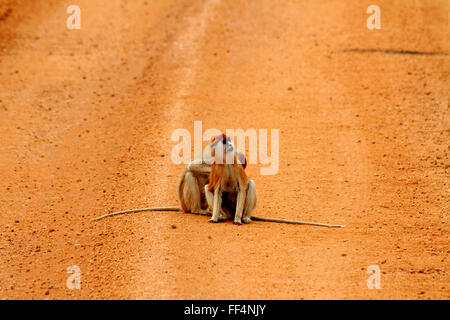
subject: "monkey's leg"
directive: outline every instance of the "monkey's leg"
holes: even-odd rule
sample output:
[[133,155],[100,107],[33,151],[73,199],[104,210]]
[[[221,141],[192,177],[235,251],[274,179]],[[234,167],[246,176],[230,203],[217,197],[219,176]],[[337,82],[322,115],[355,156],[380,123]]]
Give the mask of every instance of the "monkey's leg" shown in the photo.
[[249,180],[247,188],[247,192],[244,209],[242,221],[245,223],[250,223],[251,221],[251,216],[253,212],[256,207],[257,200],[257,196],[255,184],[253,180]]
[[[209,185],[207,184],[204,189],[205,189],[205,195],[209,208],[210,209],[212,210],[214,203],[214,193],[208,190]],[[223,206],[221,206],[219,214],[218,221],[223,221],[227,220],[227,216],[222,207]]]
[[208,221],[211,222],[215,223],[219,222],[219,217],[222,203],[222,199],[221,194],[218,187],[214,190],[214,191],[212,207],[212,218]]
[[246,189],[242,188],[240,188],[238,192],[236,203],[236,210],[234,220],[234,224],[239,225],[243,224],[242,223],[242,218],[245,204],[246,198]]

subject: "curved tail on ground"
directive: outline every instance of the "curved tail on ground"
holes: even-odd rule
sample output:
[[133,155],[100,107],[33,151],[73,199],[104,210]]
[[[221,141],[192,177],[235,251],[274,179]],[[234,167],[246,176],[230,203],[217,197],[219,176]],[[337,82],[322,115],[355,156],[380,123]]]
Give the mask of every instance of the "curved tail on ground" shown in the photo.
[[[183,212],[182,208],[175,206],[169,206],[165,207],[158,207],[146,208],[134,209],[122,211],[115,212],[103,215],[93,219],[95,221],[97,221],[109,217],[125,214],[142,212],[149,211],[168,211]],[[290,220],[271,218],[253,216],[250,218],[254,221],[258,221],[280,223],[317,226],[335,228],[340,228],[345,226],[343,225],[335,225],[320,223],[300,221]],[[189,212],[187,213],[206,216],[211,216],[211,211],[205,210],[201,210],[194,212]]]

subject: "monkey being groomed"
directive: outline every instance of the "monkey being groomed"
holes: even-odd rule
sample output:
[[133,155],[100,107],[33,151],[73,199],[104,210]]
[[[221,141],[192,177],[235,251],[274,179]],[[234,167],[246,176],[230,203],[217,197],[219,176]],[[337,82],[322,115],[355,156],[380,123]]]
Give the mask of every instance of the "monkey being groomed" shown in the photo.
[[311,222],[297,221],[252,216],[257,200],[256,188],[253,180],[248,180],[245,170],[246,166],[245,156],[236,149],[231,139],[224,134],[212,138],[210,146],[212,159],[207,161],[203,160],[190,162],[182,171],[177,188],[180,207],[159,207],[135,209],[111,213],[93,219],[100,220],[107,217],[124,214],[148,211],[173,211],[211,216],[210,222],[217,222],[233,219],[236,226],[253,221],[259,221],[331,227],[345,227],[341,225],[334,225]]

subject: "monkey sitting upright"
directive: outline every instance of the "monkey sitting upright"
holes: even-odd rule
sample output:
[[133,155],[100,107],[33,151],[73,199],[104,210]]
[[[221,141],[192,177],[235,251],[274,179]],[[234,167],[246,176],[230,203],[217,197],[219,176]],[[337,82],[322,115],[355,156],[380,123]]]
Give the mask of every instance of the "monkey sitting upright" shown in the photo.
[[[211,164],[213,161],[210,156],[203,155],[203,159],[197,159],[191,162],[184,167],[178,181],[177,188],[178,197],[182,211],[186,213],[196,213],[208,209],[208,205],[206,197],[205,188],[209,181],[211,170]],[[238,152],[237,153],[238,158],[243,165],[244,169],[246,168],[245,157],[242,153]],[[210,143],[211,155],[214,154],[214,150],[218,144]],[[235,148],[230,138],[228,138],[228,148]],[[225,220],[224,216],[219,220]],[[211,139],[214,141],[215,138]]]
[[213,158],[209,179],[209,183],[205,187],[205,193],[207,202],[212,212],[212,217],[209,221],[214,223],[234,218],[234,224],[250,223],[252,213],[256,207],[257,197],[255,184],[253,180],[248,180],[245,170],[246,165],[245,156],[236,150],[231,139],[224,134],[212,138],[211,146],[211,154]]
[[[210,222],[216,222],[234,218],[234,224],[250,223],[252,220],[269,222],[328,227],[345,227],[341,225],[333,225],[320,223],[251,216],[257,201],[255,184],[252,180],[248,180],[244,170],[246,166],[245,156],[236,150],[230,138],[223,134],[213,138],[210,145],[213,158],[199,161],[195,160],[187,165],[183,170],[177,186],[178,195],[181,207],[175,206],[169,206],[134,209],[108,213],[93,219],[97,221],[109,217],[126,214],[148,211],[172,211],[190,213],[211,216]],[[209,207],[211,211],[205,210]]]

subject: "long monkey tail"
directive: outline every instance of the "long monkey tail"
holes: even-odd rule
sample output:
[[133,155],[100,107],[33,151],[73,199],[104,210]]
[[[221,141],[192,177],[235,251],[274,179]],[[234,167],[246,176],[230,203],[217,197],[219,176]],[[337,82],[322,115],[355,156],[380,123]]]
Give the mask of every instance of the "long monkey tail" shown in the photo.
[[128,210],[116,212],[111,213],[103,215],[93,219],[93,221],[96,221],[109,217],[124,214],[135,213],[147,211],[173,211],[182,212],[182,208],[174,206],[169,206],[167,207],[159,207],[145,208]]
[[279,223],[293,224],[306,225],[318,226],[334,228],[339,228],[346,227],[343,225],[334,225],[321,223],[311,222],[299,221],[270,218],[251,216],[251,220],[256,221],[272,222]]
[[[149,211],[167,211],[184,212],[180,207],[172,206],[168,206],[166,207],[158,207],[135,209],[115,212],[103,215],[93,219],[93,221],[97,221],[109,217],[124,214],[135,213]],[[335,225],[319,223],[280,219],[252,216],[250,220],[257,221],[269,222],[290,224],[307,225],[318,226],[334,228],[340,228],[345,226],[343,225]],[[211,211],[205,210],[200,210],[193,212],[189,212],[187,213],[206,216],[211,216]]]

